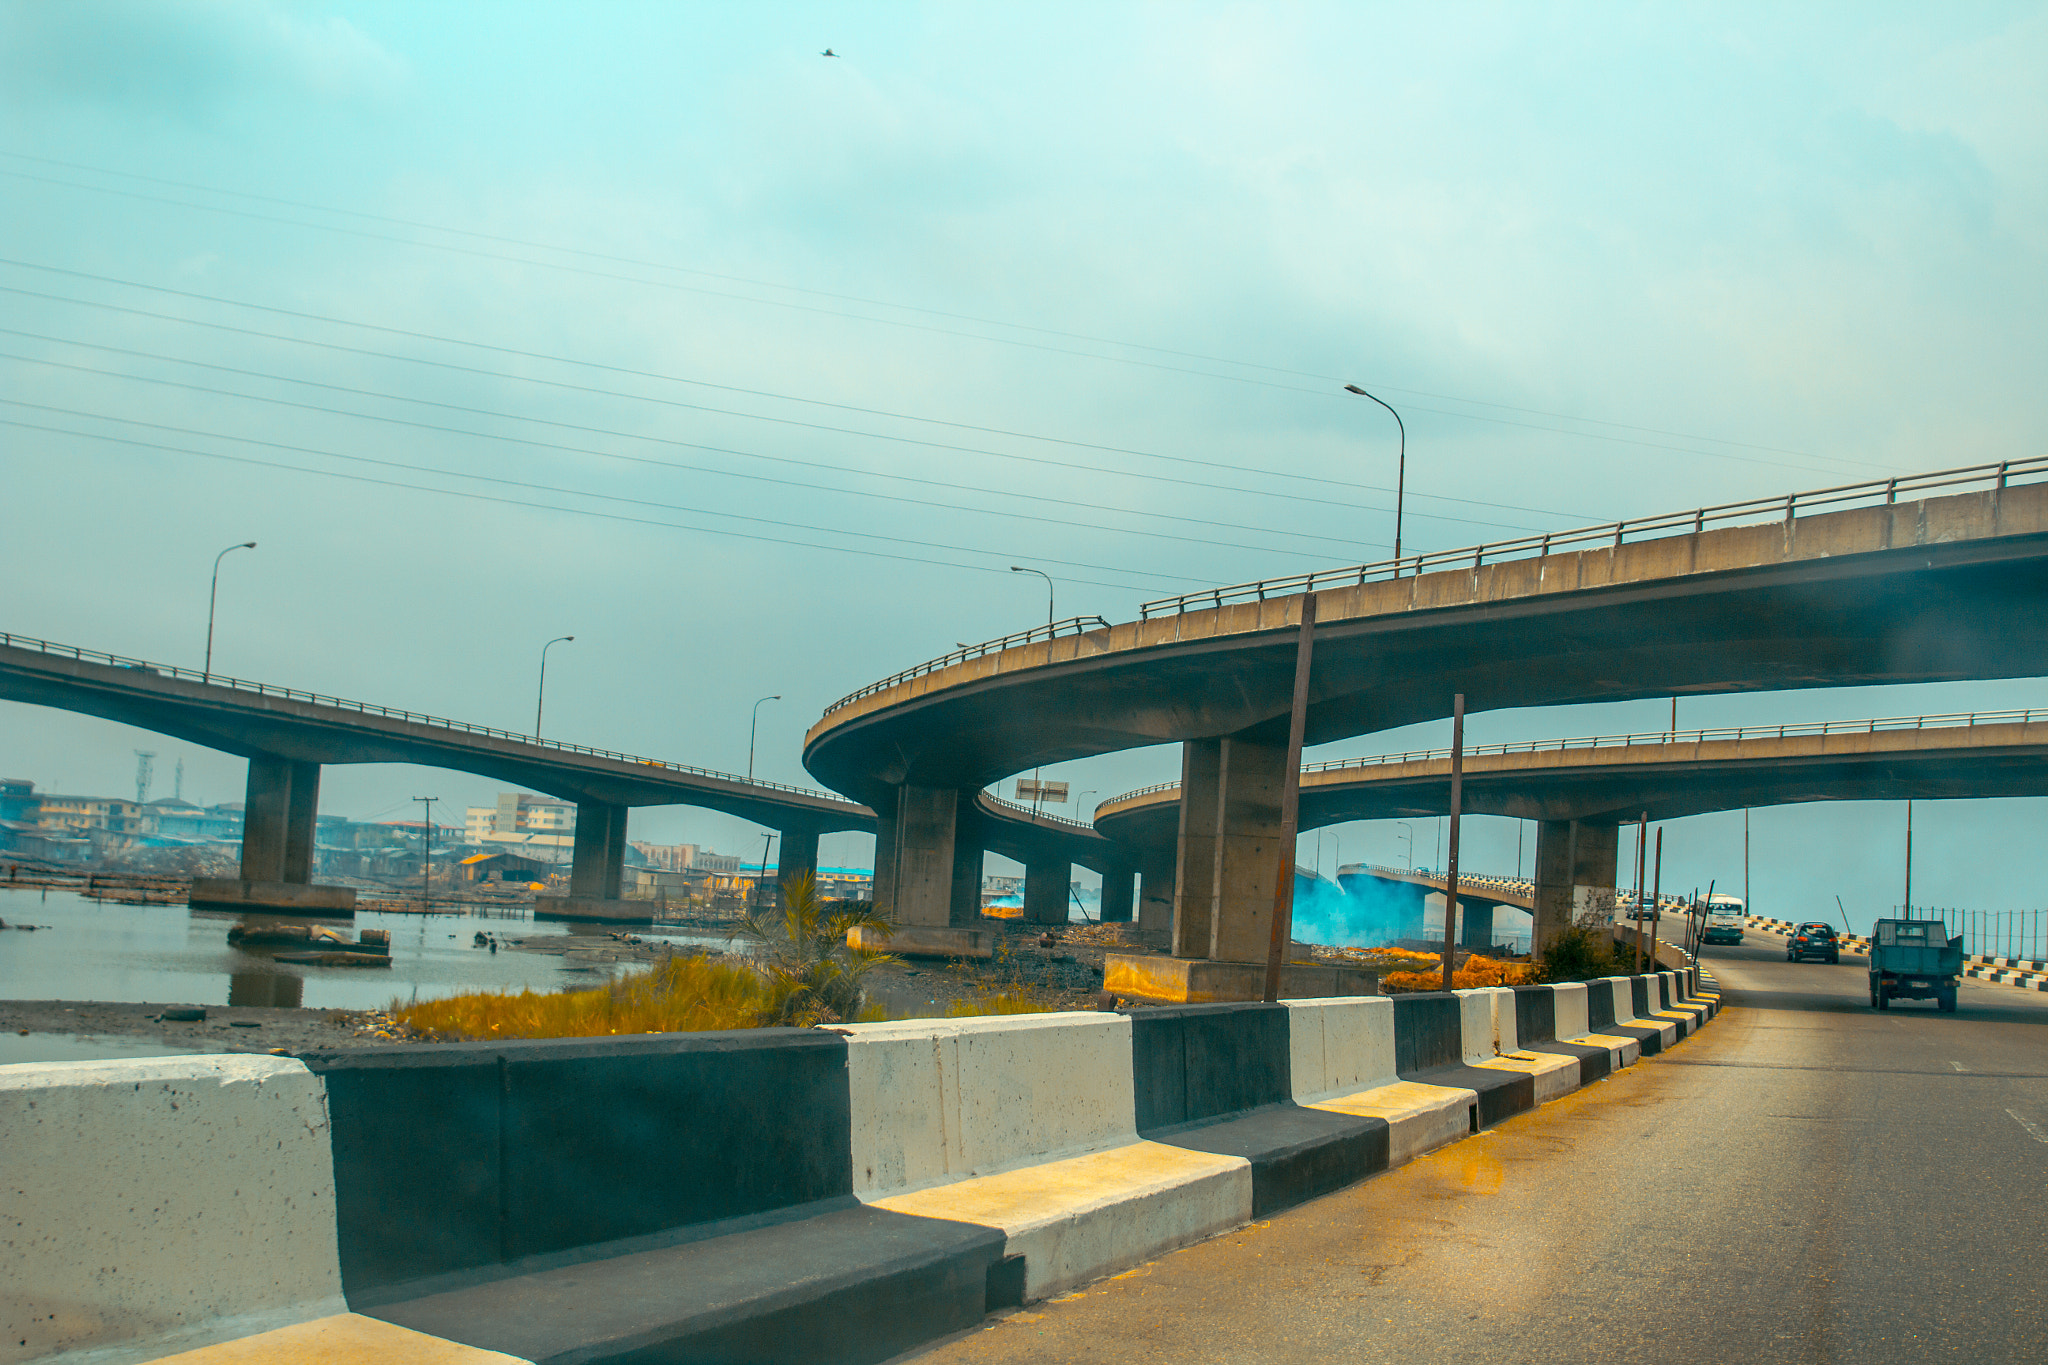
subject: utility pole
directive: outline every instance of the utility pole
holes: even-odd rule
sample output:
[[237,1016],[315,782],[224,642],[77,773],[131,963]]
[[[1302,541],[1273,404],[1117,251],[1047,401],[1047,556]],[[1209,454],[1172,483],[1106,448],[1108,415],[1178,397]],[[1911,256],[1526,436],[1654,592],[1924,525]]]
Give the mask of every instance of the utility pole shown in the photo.
[[[1651,911],[1653,915],[1660,914],[1662,829],[1661,825],[1656,837],[1655,859],[1652,882]],[[1650,922],[1650,941],[1648,955],[1650,968],[1655,971],[1655,958],[1659,921],[1653,917]]]
[[[1055,584],[1050,575],[1041,570],[1012,565],[1009,570],[1014,573],[1035,574],[1046,580],[1048,587],[1047,639],[1049,651],[1055,622]],[[1033,813],[1036,817],[1042,809],[1043,795],[1042,768],[1035,766],[1033,775],[1034,789]]]
[[1904,854],[1904,894],[1903,917],[1909,920],[1913,918],[1911,902],[1912,842],[1912,813],[1913,801],[1909,798],[1906,802],[1906,820]]
[[1635,883],[1634,907],[1636,915],[1636,930],[1632,970],[1639,973],[1641,967],[1643,894],[1645,887],[1645,868],[1647,849],[1647,811],[1639,820],[1638,853]]
[[414,800],[423,804],[425,808],[424,828],[422,838],[422,912],[430,910],[431,843],[434,831],[431,806],[441,798],[435,797],[415,797]]
[[1750,901],[1750,810],[1745,806],[1744,813],[1743,836],[1743,903],[1745,916],[1753,913]]
[[1458,917],[1458,879],[1459,841],[1462,795],[1462,751],[1465,695],[1454,694],[1450,787],[1449,844],[1445,889],[1445,935],[1441,990],[1447,993],[1453,989],[1456,933]]

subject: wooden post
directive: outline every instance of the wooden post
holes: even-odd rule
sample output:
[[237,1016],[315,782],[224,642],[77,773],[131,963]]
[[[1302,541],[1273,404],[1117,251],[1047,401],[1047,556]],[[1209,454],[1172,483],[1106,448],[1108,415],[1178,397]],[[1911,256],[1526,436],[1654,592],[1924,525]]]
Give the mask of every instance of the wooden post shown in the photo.
[[[1653,871],[1651,906],[1653,913],[1660,912],[1661,863],[1662,830],[1661,825],[1656,837],[1654,872]],[[1656,971],[1655,952],[1658,939],[1659,920],[1651,919],[1650,924],[1649,968]]]
[[1639,819],[1638,856],[1635,883],[1634,907],[1636,915],[1635,925],[1636,929],[1632,962],[1632,972],[1640,972],[1643,943],[1642,920],[1645,864],[1647,849],[1647,812]]
[[1462,784],[1462,737],[1465,702],[1464,693],[1454,695],[1452,747],[1450,777],[1450,801],[1445,900],[1444,941],[1441,989],[1446,993],[1453,989],[1458,908],[1457,898]]
[[1278,868],[1263,1000],[1269,1004],[1278,1000],[1287,947],[1290,941],[1301,758],[1305,733],[1305,716],[1311,672],[1317,597],[1313,592],[1304,594],[1301,612],[1288,744],[1284,759]]

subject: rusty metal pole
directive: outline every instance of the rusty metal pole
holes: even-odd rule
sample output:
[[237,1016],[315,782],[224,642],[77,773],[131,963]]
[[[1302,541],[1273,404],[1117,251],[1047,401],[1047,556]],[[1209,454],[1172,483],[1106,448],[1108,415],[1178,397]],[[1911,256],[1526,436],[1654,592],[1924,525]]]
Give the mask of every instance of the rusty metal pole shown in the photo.
[[[1656,835],[1654,868],[1652,880],[1651,903],[1652,913],[1658,913],[1660,907],[1662,829],[1661,825]],[[1648,965],[1652,971],[1656,970],[1655,952],[1658,939],[1659,920],[1653,919],[1650,922]]]
[[1289,730],[1281,797],[1281,838],[1263,1000],[1268,1003],[1277,1002],[1291,930],[1296,837],[1298,825],[1299,779],[1312,660],[1316,602],[1315,592],[1303,595]]
[[1441,989],[1446,992],[1453,990],[1458,909],[1457,903],[1460,825],[1462,796],[1462,744],[1465,696],[1461,693],[1454,696],[1453,727],[1450,777],[1450,801],[1445,900],[1444,946]]
[[1644,876],[1647,847],[1647,812],[1639,819],[1638,856],[1635,883],[1635,894],[1634,907],[1636,914],[1636,930],[1632,963],[1632,972],[1640,972],[1643,941],[1641,913],[1643,909]]

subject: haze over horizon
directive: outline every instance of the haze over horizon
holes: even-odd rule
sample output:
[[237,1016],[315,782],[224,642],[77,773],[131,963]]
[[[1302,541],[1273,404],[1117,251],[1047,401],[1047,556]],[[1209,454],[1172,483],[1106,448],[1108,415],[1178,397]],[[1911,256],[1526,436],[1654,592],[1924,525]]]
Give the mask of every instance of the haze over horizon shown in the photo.
[[[0,2],[0,362],[10,599],[0,630],[194,667],[201,659],[209,565],[223,545],[259,542],[222,564],[217,671],[502,727],[530,729],[539,649],[551,637],[545,732],[582,743],[743,772],[751,705],[764,695],[756,772],[803,786],[802,733],[836,697],[951,648],[1043,622],[1049,573],[1059,614],[1129,619],[1149,597],[1383,556],[1392,542],[1395,424],[1352,381],[1401,411],[1409,449],[1404,549],[1431,549],[1889,475],[2043,454],[2048,281],[2048,12],[2038,5],[1675,8],[1355,5],[435,7],[389,3],[38,3]],[[1851,802],[1755,814],[1755,899],[1767,914],[1869,913],[1899,900],[1901,811]],[[156,796],[181,756],[192,800],[240,800],[240,760],[86,717],[0,702],[0,771],[61,792],[129,793],[137,747],[157,750]],[[1915,901],[1987,909],[2042,905],[2041,799],[1916,807]],[[2048,705],[2031,680],[1683,699],[1680,728]],[[358,818],[407,818],[414,794],[485,805],[495,782],[370,765],[325,770],[321,807]],[[1668,701],[1478,714],[1470,742],[1665,729]],[[1666,889],[1739,877],[1740,812],[1671,822]],[[1046,769],[1092,802],[1178,775],[1177,749],[1163,746]],[[635,811],[632,836],[759,855],[755,827],[705,811]],[[1402,861],[1391,821],[1303,836],[1303,862]],[[1444,722],[1320,746],[1316,760],[1443,744]],[[1466,865],[1505,872],[1516,859],[1514,822],[1474,819]],[[822,862],[863,864],[870,839],[831,835]]]

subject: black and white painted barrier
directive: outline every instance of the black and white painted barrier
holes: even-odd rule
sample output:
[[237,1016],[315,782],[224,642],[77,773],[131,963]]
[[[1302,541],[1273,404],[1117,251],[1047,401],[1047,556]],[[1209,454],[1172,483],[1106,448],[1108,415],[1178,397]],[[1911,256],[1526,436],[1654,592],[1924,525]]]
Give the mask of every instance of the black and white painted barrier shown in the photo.
[[1603,1077],[1690,1034],[1717,1008],[1692,972],[1583,983],[1379,997],[901,1022],[839,1028],[377,1049],[307,1058],[211,1057],[0,1067],[0,1159],[5,1161],[3,1361],[79,1356],[112,1365],[216,1341],[189,1361],[301,1359],[320,1351],[362,1361],[878,1361],[979,1321],[988,1310],[1047,1296],[1347,1185]]

